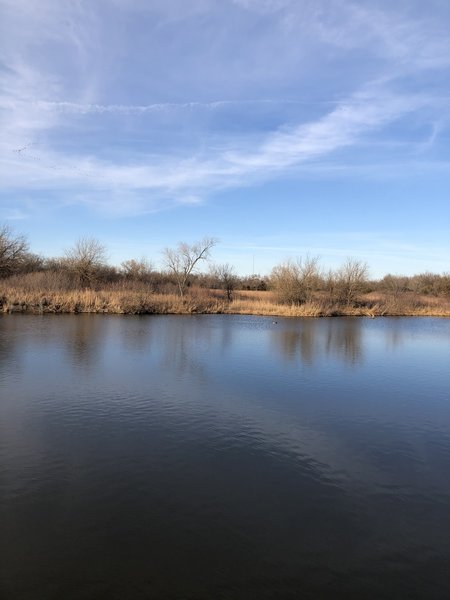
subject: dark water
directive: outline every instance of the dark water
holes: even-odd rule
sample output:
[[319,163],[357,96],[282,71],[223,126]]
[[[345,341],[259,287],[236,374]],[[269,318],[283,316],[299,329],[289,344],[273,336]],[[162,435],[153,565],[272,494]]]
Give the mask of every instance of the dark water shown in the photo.
[[1,600],[154,599],[446,599],[450,598],[450,319],[345,319],[297,320],[223,316],[178,317],[42,316],[4,315],[0,320],[0,591]]

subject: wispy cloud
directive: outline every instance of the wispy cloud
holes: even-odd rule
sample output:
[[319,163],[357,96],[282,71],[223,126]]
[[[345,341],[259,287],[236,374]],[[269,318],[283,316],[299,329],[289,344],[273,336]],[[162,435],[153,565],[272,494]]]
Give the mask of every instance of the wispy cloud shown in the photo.
[[[31,186],[45,187],[53,184],[61,187],[77,185],[92,193],[113,190],[120,190],[137,193],[141,199],[134,207],[139,210],[153,209],[162,197],[174,196],[184,204],[194,197],[198,203],[199,195],[233,186],[247,185],[251,182],[261,181],[296,165],[324,158],[339,149],[357,144],[364,136],[409,113],[423,107],[427,100],[421,96],[407,97],[380,92],[371,85],[367,90],[360,92],[346,102],[342,103],[320,119],[282,130],[266,136],[256,148],[249,147],[244,150],[228,150],[206,156],[182,158],[163,156],[141,158],[138,164],[116,164],[99,160],[94,156],[66,157],[29,145],[17,149],[10,157],[5,184],[13,186],[19,169],[27,173]],[[124,204],[124,211],[130,211],[129,205]]]
[[[155,113],[179,110],[214,110],[226,108],[249,108],[260,105],[282,107],[288,105],[300,106],[311,105],[331,106],[339,104],[339,100],[319,100],[313,101],[290,99],[262,99],[228,100],[224,99],[206,102],[197,101],[181,102],[165,102],[142,105],[95,104],[79,103],[64,101],[41,101],[37,100],[24,104],[24,106],[50,112],[86,115],[93,114],[143,115],[147,113]],[[8,103],[3,99],[4,106],[8,108]],[[19,103],[15,102],[11,107],[17,107]]]
[[367,90],[360,92],[317,121],[301,125],[290,130],[276,133],[269,138],[255,154],[233,154],[229,156],[231,162],[251,168],[268,169],[281,169],[299,163],[327,155],[345,146],[357,144],[363,135],[383,126],[423,106],[427,99],[419,97],[402,97],[370,86]]
[[[450,62],[450,42],[444,25],[436,29],[440,35],[430,35],[430,23],[379,2],[369,6],[342,0],[298,3],[287,0],[233,0],[220,6],[209,0],[197,0],[175,15],[174,4],[113,1],[118,14],[108,13],[109,29],[103,24],[97,6],[43,0],[38,6],[27,0],[4,0],[0,76],[1,176],[4,191],[18,193],[49,189],[112,214],[135,214],[158,209],[173,203],[197,204],[215,191],[260,183],[288,171],[323,168],[342,150],[357,150],[386,131],[402,140],[394,129],[406,119],[413,119],[421,133],[413,140],[426,155],[447,125],[446,84],[417,88],[416,81],[437,69],[446,73]],[[180,92],[180,72],[207,54],[209,48],[223,64],[199,62],[198,73],[204,69],[202,87],[196,80]],[[158,49],[140,28],[139,15],[155,33],[165,40],[166,27],[179,34],[172,45],[166,42],[166,54],[152,56]],[[187,62],[194,36],[189,28],[207,22],[219,35],[203,39]],[[133,11],[134,37],[121,56],[121,46],[130,36],[122,27],[122,11]],[[228,11],[242,11],[242,28],[231,42],[227,38],[236,17]],[[270,109],[271,130],[258,125],[257,110]],[[244,81],[247,73],[257,92],[252,95],[247,88],[235,90],[235,78]],[[353,57],[362,52],[367,60],[367,73]],[[244,36],[253,31],[252,47]],[[208,98],[198,96],[209,85]],[[110,35],[111,54],[104,51]],[[313,70],[322,67],[320,81]],[[167,60],[164,72],[158,63]],[[252,132],[246,124],[256,122]],[[261,65],[255,58],[260,50]],[[334,71],[343,69],[339,78]]]

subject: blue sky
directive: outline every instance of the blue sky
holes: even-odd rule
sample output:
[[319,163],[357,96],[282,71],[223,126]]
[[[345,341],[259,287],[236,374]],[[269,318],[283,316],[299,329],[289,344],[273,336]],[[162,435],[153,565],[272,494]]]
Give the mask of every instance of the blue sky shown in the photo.
[[267,272],[284,259],[308,254],[320,256],[323,267],[336,267],[349,255],[368,262],[372,274],[450,271],[450,12],[447,0],[370,0],[0,0],[0,221],[27,235],[34,251],[59,256],[81,236],[94,236],[107,246],[111,263],[147,256],[159,267],[162,249],[182,241],[192,242],[207,235],[221,239],[213,254],[214,261],[232,263],[240,273]]

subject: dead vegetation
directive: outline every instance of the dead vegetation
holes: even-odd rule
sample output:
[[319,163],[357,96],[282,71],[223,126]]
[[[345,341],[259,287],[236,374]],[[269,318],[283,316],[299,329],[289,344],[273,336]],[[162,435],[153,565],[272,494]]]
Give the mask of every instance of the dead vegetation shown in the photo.
[[315,294],[305,303],[280,304],[272,291],[234,291],[233,300],[229,302],[226,291],[192,287],[181,297],[176,293],[158,293],[143,285],[128,289],[118,289],[116,285],[95,290],[27,289],[20,286],[2,285],[0,293],[0,311],[4,313],[93,313],[118,314],[244,314],[297,317],[361,316],[368,317],[391,316],[450,316],[450,299],[446,297],[431,297],[408,292],[394,295],[378,292],[363,294],[351,305],[332,301],[324,294]]

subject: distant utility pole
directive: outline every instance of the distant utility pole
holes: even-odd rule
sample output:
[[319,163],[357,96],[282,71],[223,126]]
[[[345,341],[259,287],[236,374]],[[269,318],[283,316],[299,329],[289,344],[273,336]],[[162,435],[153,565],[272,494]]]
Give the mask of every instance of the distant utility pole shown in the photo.
[[255,273],[255,258],[253,254],[252,271],[252,275],[256,274]]

